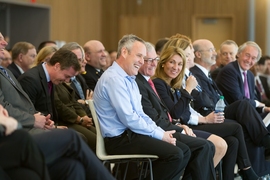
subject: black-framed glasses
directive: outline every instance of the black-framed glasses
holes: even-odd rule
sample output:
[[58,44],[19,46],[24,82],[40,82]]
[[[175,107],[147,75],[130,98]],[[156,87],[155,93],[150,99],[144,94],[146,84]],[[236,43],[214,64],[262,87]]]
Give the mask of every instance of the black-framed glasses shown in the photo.
[[157,62],[161,59],[158,57],[154,58],[144,58],[144,61],[149,64],[150,64],[155,61]]

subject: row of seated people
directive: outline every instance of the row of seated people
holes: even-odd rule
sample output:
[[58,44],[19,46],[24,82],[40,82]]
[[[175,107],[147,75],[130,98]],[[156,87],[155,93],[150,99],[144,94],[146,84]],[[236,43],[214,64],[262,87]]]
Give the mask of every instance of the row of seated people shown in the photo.
[[[83,179],[114,179],[107,169],[106,169],[87,145],[75,131],[64,129],[56,129],[54,122],[50,119],[50,115],[45,116],[40,113],[36,113],[35,107],[19,83],[10,71],[0,66],[0,90],[1,94],[0,119],[1,124],[0,128],[1,132],[0,145],[1,150],[0,171],[1,179]],[[77,65],[77,71],[81,67],[75,54],[68,50],[62,50],[57,57],[61,59],[65,58],[73,60],[70,66]],[[58,74],[53,81],[61,81],[67,79],[64,73],[60,71],[59,62],[54,69]],[[3,50],[7,44],[0,32],[0,56],[3,57]],[[16,130],[20,123],[24,130]],[[28,133],[24,132],[26,129]]]
[[[215,178],[213,174],[213,168],[225,154],[224,160],[225,164],[223,165],[224,171],[229,173],[224,173],[225,179],[231,179],[233,175],[233,168],[237,157],[237,162],[244,176],[244,179],[257,179],[255,174],[250,166],[245,147],[245,143],[243,140],[243,136],[241,127],[236,125],[238,123],[224,123],[224,116],[217,115],[212,112],[207,116],[203,118],[199,115],[197,115],[202,121],[195,122],[195,125],[205,123],[212,123],[214,126],[208,130],[211,134],[203,132],[196,131],[196,133],[191,130],[187,127],[181,124],[194,125],[193,123],[188,123],[190,111],[191,107],[187,106],[192,98],[189,94],[196,86],[196,80],[192,75],[187,82],[184,93],[182,93],[182,97],[178,86],[172,86],[170,90],[175,88],[175,92],[180,92],[178,93],[174,93],[178,95],[175,106],[171,104],[165,104],[169,107],[169,111],[172,117],[178,119],[182,119],[179,125],[171,127],[173,129],[180,132],[184,129],[185,133],[191,136],[195,136],[194,133],[198,136],[209,140],[214,143],[216,149],[216,153],[212,157],[215,161],[211,160],[211,149],[203,148],[207,150],[194,160],[194,153],[199,152],[198,148],[200,147],[199,144],[205,146],[205,142],[199,142],[198,138],[196,145],[191,143],[195,139],[189,140],[190,139],[183,140],[187,136],[176,136],[176,139],[179,140],[185,141],[185,144],[189,146],[190,149],[193,153],[193,155],[189,161],[189,163],[186,167],[182,162],[182,168],[185,167],[185,177],[191,174],[194,176],[193,179],[200,179],[201,177],[205,177],[205,179],[210,179]],[[70,89],[70,86],[67,84],[61,84],[57,86],[53,86],[54,91],[50,92],[47,86],[48,92],[43,93],[41,88],[37,89],[36,85],[40,84],[47,85],[48,78],[44,77],[40,78],[40,74],[44,69],[48,69],[46,74],[49,75],[50,80],[55,84],[59,84],[60,82],[65,80],[64,77],[61,77],[59,71],[66,71],[61,75],[68,79],[76,74],[76,71],[80,71],[83,66],[84,59],[82,54],[83,54],[82,48],[76,48],[72,49],[72,42],[65,47],[62,48],[68,50],[75,52],[73,53],[77,55],[77,62],[79,59],[80,64],[80,68],[75,69],[69,68],[66,70],[56,66],[58,64],[51,64],[57,61],[57,56],[60,60],[62,58],[56,55],[61,51],[56,52],[54,56],[46,63],[30,70],[25,73],[19,77],[19,81],[20,81],[24,89],[28,94],[35,106],[35,101],[39,109],[43,104],[49,103],[52,110],[47,112],[46,114],[51,114],[55,118],[56,114],[61,114],[65,115],[65,112],[71,113],[73,112],[77,113],[73,103],[78,101],[71,102],[74,98],[70,98],[64,99],[68,96],[65,91]],[[184,38],[175,36],[176,37],[172,37],[171,41],[176,40],[183,40],[188,42],[188,47],[180,47],[184,49],[190,47],[188,52],[180,54],[180,59],[183,61],[175,64],[183,66],[185,67],[185,60],[186,62],[185,54],[192,54],[191,47],[191,41]],[[87,114],[80,115],[76,114],[72,120],[71,118],[71,124],[77,124],[81,125],[85,122],[87,122],[84,127],[88,129],[91,125],[91,120],[84,120],[83,117]],[[196,170],[199,171],[198,176],[192,173],[194,167],[199,166],[200,158],[209,156],[209,167],[205,169],[200,168]],[[213,134],[217,134],[224,138],[228,145],[228,150],[231,149],[226,153],[226,147],[222,145],[221,140]],[[185,72],[185,68],[179,68],[178,74],[180,78],[177,78],[177,82],[182,81],[183,76],[183,72]],[[149,58],[153,60],[149,63],[152,71],[156,68],[152,66],[157,62],[152,59],[158,60],[155,58]],[[164,65],[166,61],[172,61],[171,56],[164,60],[164,61],[160,68],[165,70]],[[159,124],[157,120],[156,123],[160,126],[165,130],[172,130],[163,124]],[[57,69],[58,73],[53,72],[52,65],[56,67],[53,68],[59,68],[61,69]],[[72,110],[68,109],[64,111],[63,104],[67,107],[72,108]],[[219,132],[218,128],[213,128],[216,126],[224,130],[223,132]],[[62,103],[62,107],[57,109],[57,104]],[[205,127],[201,129],[207,129],[206,126],[195,126],[197,127]],[[182,144],[178,146],[182,148],[182,150],[185,149]],[[233,132],[229,132],[230,129],[231,131],[233,126],[235,128]],[[143,104],[144,109],[147,114],[146,110],[146,105]],[[46,83],[42,82],[42,78],[43,80],[47,79]],[[263,142],[261,144],[267,146],[267,143]],[[129,72],[129,69],[127,69],[129,75],[134,72]],[[74,97],[70,90],[69,95]],[[57,113],[53,111],[56,106]],[[227,131],[225,127],[229,124],[233,124],[227,127]],[[154,121],[156,119],[150,116],[150,114],[148,114]],[[210,132],[214,129],[218,132]],[[179,44],[175,44],[172,46],[179,46]],[[174,112],[173,109],[177,109],[178,111]],[[134,127],[133,127],[129,127],[132,131]],[[146,57],[145,62],[149,61]],[[162,175],[166,177],[172,177],[168,175],[168,176]],[[169,53],[173,55],[173,51]],[[124,71],[126,67],[123,65]],[[53,96],[53,100],[51,100],[51,96]],[[172,110],[171,110],[170,106],[173,106]],[[239,140],[239,144],[235,143]],[[59,98],[60,95],[64,98]],[[184,112],[179,112],[181,109]],[[128,35],[126,39],[130,38]],[[235,146],[239,146],[239,151],[237,147]],[[199,174],[204,172],[206,174]],[[166,115],[168,120],[169,116]],[[122,44],[118,45],[125,45],[124,43]],[[43,67],[43,70],[39,69]],[[80,105],[77,107],[80,109]],[[188,111],[184,111],[185,108]],[[45,112],[43,109],[41,112]],[[66,118],[70,118],[67,115]],[[219,144],[215,142],[221,142]],[[172,84],[166,82],[170,85]],[[134,130],[136,133],[136,128]],[[135,40],[139,40],[135,38]],[[122,48],[126,48],[125,46]],[[244,119],[240,119],[240,121]],[[180,171],[181,173],[183,169]],[[49,94],[52,93],[53,95]],[[46,96],[42,97],[39,96]],[[195,155],[198,156],[198,154]]]

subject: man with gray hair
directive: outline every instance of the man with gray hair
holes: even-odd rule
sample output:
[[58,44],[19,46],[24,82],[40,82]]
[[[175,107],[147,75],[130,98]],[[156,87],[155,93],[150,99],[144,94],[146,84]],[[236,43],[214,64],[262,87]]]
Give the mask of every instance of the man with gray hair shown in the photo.
[[212,79],[215,80],[217,76],[221,69],[229,63],[234,61],[236,60],[236,56],[238,49],[238,45],[232,40],[225,40],[220,46],[220,51],[219,55],[220,59],[220,63],[221,65],[216,69],[212,72],[211,73]]

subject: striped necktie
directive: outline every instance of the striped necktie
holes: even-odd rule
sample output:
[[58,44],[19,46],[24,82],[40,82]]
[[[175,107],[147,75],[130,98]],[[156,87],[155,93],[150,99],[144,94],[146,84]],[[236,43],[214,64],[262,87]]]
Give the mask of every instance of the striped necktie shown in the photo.
[[0,66],[0,70],[1,68],[2,72],[4,72],[4,73],[11,81],[14,85],[16,85],[12,78],[10,77],[8,73],[4,67]]

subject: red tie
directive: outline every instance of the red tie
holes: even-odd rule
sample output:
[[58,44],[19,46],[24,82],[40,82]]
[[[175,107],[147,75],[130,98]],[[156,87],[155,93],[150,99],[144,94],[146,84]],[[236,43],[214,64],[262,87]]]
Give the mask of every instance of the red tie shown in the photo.
[[262,86],[262,84],[258,81],[260,80],[256,79],[256,85],[259,91],[262,98],[262,100],[267,100],[267,98]]
[[[155,93],[158,97],[160,100],[160,98],[157,92],[153,82],[150,78],[148,81],[148,82],[151,87]],[[169,118],[169,121],[172,122],[172,118],[167,110],[167,114]]]
[[49,94],[51,94],[52,88],[53,85],[51,81],[49,81],[48,84]]

